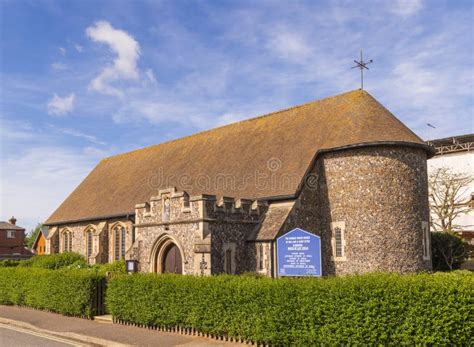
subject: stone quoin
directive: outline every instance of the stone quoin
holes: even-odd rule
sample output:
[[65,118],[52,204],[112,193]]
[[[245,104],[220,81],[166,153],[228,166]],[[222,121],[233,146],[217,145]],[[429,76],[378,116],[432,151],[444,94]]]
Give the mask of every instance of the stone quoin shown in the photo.
[[258,272],[267,276],[277,276],[276,239],[296,227],[321,237],[322,275],[360,273],[375,271],[413,272],[431,269],[427,175],[427,159],[433,155],[432,149],[365,91],[356,90],[142,149],[103,159],[47,220],[46,253],[71,251],[83,254],[90,263],[111,262],[118,259],[137,260],[140,272],[168,272],[202,275],[226,273]]

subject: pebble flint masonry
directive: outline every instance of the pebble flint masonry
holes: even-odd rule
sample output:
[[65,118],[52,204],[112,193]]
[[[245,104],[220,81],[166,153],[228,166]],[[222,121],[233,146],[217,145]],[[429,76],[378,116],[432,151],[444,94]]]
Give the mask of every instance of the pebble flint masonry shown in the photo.
[[47,220],[45,224],[49,227],[46,243],[47,254],[72,251],[84,254],[90,263],[111,262],[118,259],[135,260],[138,271],[145,272],[193,274],[241,273],[247,271],[258,272],[268,276],[277,276],[276,239],[297,227],[320,237],[322,275],[360,273],[375,271],[413,272],[431,269],[427,173],[427,159],[433,155],[432,149],[370,95],[361,89],[207,131],[172,141],[103,159]]

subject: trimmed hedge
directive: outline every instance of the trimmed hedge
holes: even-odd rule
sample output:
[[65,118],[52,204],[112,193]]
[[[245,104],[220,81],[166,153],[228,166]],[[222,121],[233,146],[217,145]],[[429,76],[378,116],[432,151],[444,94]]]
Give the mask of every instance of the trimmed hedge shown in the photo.
[[125,274],[127,273],[126,270],[125,260],[122,259],[120,260],[115,261],[112,263],[96,264],[91,266],[90,268],[104,274],[108,272],[110,275]]
[[473,320],[474,276],[468,272],[458,271],[451,273],[419,274],[402,275],[392,274],[376,274],[318,279],[308,278],[274,280],[266,278],[227,276],[202,277],[167,275],[139,274],[116,277],[109,282],[107,292],[107,307],[116,319],[142,325],[168,327],[194,328],[204,333],[237,338],[276,345],[349,344],[385,345],[390,344],[415,344],[468,345],[473,342],[474,325]]
[[30,268],[14,267],[12,268],[0,268],[0,304],[7,305],[17,305],[52,311],[66,315],[88,317],[92,317],[94,313],[93,306],[95,291],[100,281],[104,281],[104,276],[93,271],[69,269],[54,270],[50,270],[38,268]]
[[12,259],[2,259],[4,260],[0,260],[0,267],[15,267],[19,265],[20,264],[20,260]]
[[87,266],[87,262],[83,256],[77,253],[69,252],[54,254],[46,255],[38,255],[28,259],[20,261],[19,266],[22,267],[32,267],[39,268],[50,269],[54,270],[73,265],[79,267],[83,266]]

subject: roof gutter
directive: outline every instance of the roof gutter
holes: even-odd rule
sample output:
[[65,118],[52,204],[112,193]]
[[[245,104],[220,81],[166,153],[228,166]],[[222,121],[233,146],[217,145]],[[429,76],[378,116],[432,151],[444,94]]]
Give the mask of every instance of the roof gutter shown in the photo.
[[55,222],[45,223],[43,223],[43,225],[48,226],[55,226],[63,224],[79,223],[83,222],[87,222],[116,218],[124,218],[131,221],[130,217],[135,215],[134,211],[129,213],[98,216],[82,218],[73,220],[67,220]]

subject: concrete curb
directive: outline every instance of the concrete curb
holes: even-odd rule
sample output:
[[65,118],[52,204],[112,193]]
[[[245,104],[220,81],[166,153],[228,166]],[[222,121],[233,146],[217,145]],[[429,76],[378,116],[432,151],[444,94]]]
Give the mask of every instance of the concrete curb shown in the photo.
[[67,340],[71,343],[77,343],[78,345],[97,346],[128,347],[132,345],[123,344],[115,341],[106,340],[98,338],[80,334],[68,332],[57,332],[39,328],[31,324],[20,321],[13,320],[0,317],[0,326],[2,325],[8,328],[8,326],[18,328],[53,337]]

